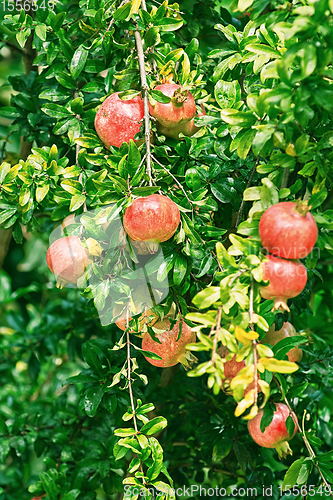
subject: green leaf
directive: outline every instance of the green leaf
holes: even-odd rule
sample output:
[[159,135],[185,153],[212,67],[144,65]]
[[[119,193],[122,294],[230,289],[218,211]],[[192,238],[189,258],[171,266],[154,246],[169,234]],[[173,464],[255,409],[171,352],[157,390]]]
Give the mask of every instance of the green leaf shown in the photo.
[[72,116],[73,116],[71,112],[67,110],[64,106],[62,106],[55,104],[46,104],[40,109],[49,116],[53,118],[68,118]]
[[139,187],[135,188],[132,190],[132,194],[136,196],[148,196],[152,194],[153,194],[161,189],[160,186],[142,186],[144,187]]
[[87,60],[89,52],[86,48],[81,45],[80,45],[73,55],[70,66],[70,72],[72,77],[76,80],[79,76],[83,70]]
[[165,428],[167,425],[167,420],[163,417],[155,417],[150,421],[145,424],[140,430],[141,433],[149,436],[154,434]]
[[158,477],[162,469],[163,465],[163,449],[158,440],[153,437],[149,437],[149,443],[151,447],[152,453],[153,465],[148,468],[147,473],[147,477],[152,481]]
[[214,91],[216,100],[219,106],[223,109],[228,108],[232,108],[233,105],[240,100],[241,92],[239,84],[237,80],[231,82],[219,80],[215,86],[215,90]]
[[151,90],[150,89],[149,94],[155,101],[165,104],[169,103],[171,100],[171,98],[164,94],[162,91],[158,90]]
[[176,286],[180,285],[185,277],[187,269],[187,261],[186,257],[182,254],[177,254],[174,264],[173,275],[173,281]]
[[17,208],[15,207],[11,208],[8,208],[4,210],[0,211],[0,225],[4,223],[5,221],[9,219],[17,212]]
[[273,347],[274,356],[278,359],[283,359],[291,349],[300,345],[304,344],[308,342],[307,338],[303,336],[291,336],[293,337],[288,337],[283,339],[276,343]]
[[220,287],[207,287],[199,292],[193,299],[192,302],[193,300],[194,305],[200,309],[204,309],[209,307],[220,299]]
[[261,44],[250,44],[245,46],[245,49],[256,54],[263,55],[267,55],[271,57],[278,58],[282,57],[281,56],[281,55],[278,51],[267,45]]
[[40,203],[45,197],[48,193],[50,188],[50,185],[48,184],[45,184],[37,186],[36,193],[36,201]]
[[81,492],[81,491],[77,489],[74,489],[64,495],[62,498],[62,500],[74,500],[78,497]]
[[128,2],[124,5],[120,7],[113,13],[113,17],[115,20],[116,21],[123,21],[128,20],[129,17],[131,13],[131,2]]
[[268,404],[264,406],[263,415],[260,422],[260,431],[263,433],[265,430],[271,423],[273,419],[274,414],[274,410],[272,406],[273,405]]
[[154,26],[151,26],[146,32],[144,38],[145,43],[148,47],[152,47],[159,44],[160,42],[160,36],[158,28]]
[[297,484],[298,484],[297,481],[305,458],[301,458],[292,463],[285,475],[282,486],[284,492],[287,488],[291,488]]
[[221,119],[230,124],[245,127],[250,127],[256,123],[257,119],[252,112],[244,112],[233,109],[223,109],[221,112]]
[[38,24],[35,29],[36,34],[38,38],[39,38],[43,41],[46,41],[46,30],[47,28],[45,24]]
[[66,12],[60,12],[60,13],[51,18],[50,23],[52,28],[54,32],[56,32],[61,28],[63,23],[66,16]]

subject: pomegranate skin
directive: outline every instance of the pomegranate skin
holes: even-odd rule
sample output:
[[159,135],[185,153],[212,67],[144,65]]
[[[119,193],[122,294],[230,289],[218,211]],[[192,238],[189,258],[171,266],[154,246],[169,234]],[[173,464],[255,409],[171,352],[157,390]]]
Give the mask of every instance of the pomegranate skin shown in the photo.
[[[285,322],[280,330],[278,331],[275,330],[274,323],[270,328],[266,334],[264,340],[265,343],[268,343],[273,346],[283,339],[288,337],[297,336],[297,332],[292,324],[288,322]],[[290,350],[287,354],[289,361],[294,362],[300,362],[303,356],[303,351],[299,347],[295,347]]]
[[165,83],[155,87],[155,89],[160,91],[167,96],[178,101],[177,105],[171,101],[170,103],[164,104],[157,101],[155,105],[149,104],[149,112],[158,122],[162,127],[166,127],[168,128],[177,126],[185,122],[188,122],[193,119],[196,113],[196,108],[194,99],[191,93],[188,90],[184,99],[182,96],[177,97],[177,90],[181,91],[182,90],[180,85],[172,83]]
[[286,421],[290,413],[288,407],[282,403],[275,403],[276,408],[274,412],[273,420],[263,433],[260,429],[260,424],[263,414],[263,410],[259,411],[257,415],[252,419],[248,421],[248,430],[253,440],[260,446],[266,448],[274,448],[278,451],[279,457],[282,457],[292,453],[288,443],[297,432],[297,417],[293,412],[292,416],[295,424],[293,435],[290,438],[286,426]]
[[[157,129],[159,132],[167,137],[170,137],[176,139],[180,139],[180,133],[184,134],[185,136],[189,137],[193,136],[196,132],[200,130],[201,127],[197,127],[194,122],[194,118],[190,121],[186,122],[174,127],[164,127],[157,122]],[[206,111],[203,105],[201,105],[202,112],[198,112],[196,116],[200,117],[206,115]]]
[[108,150],[112,146],[120,147],[123,142],[129,143],[130,139],[134,139],[135,134],[139,132],[141,127],[141,122],[144,116],[144,109],[142,97],[137,96],[129,100],[121,100],[116,92],[111,95],[103,102],[96,115],[95,120],[95,128],[98,135]]
[[298,204],[293,202],[282,202],[272,206],[266,210],[261,218],[259,226],[259,233],[263,247],[268,250],[271,254],[289,259],[297,259],[306,257],[312,250],[316,242],[318,235],[318,230],[316,222],[312,214],[308,211],[302,215],[297,209]]
[[47,264],[51,272],[61,281],[68,283],[76,283],[78,279],[83,275],[88,264],[91,263],[88,250],[82,247],[79,238],[75,236],[69,236],[67,237],[58,239],[52,243],[47,252]]
[[263,279],[271,281],[267,287],[260,287],[262,297],[269,300],[274,300],[274,305],[273,310],[285,310],[289,311],[286,301],[287,299],[295,297],[301,293],[305,286],[307,281],[307,272],[305,266],[300,262],[296,260],[287,260],[270,255],[267,255],[269,260],[262,263],[263,273]]
[[156,360],[146,357],[147,361],[151,364],[158,367],[168,367],[173,366],[181,362],[185,361],[186,349],[187,344],[195,342],[196,335],[186,323],[182,320],[181,337],[177,342],[179,331],[179,320],[170,331],[171,326],[170,322],[167,320],[162,323],[156,323],[155,327],[159,329],[159,324],[162,327],[168,326],[168,330],[161,333],[156,334],[156,337],[160,340],[161,344],[153,340],[149,333],[145,334],[142,341],[142,350],[149,351],[161,356],[162,360]]
[[137,241],[149,241],[158,243],[166,241],[172,237],[176,231],[180,221],[180,214],[177,205],[169,198],[162,195],[154,194],[147,197],[136,198],[130,207],[126,208],[123,220],[124,229],[131,239]]

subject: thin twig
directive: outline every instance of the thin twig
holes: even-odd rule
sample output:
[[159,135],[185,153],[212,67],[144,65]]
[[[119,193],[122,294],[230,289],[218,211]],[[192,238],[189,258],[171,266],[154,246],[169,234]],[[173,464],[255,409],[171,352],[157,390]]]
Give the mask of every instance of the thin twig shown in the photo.
[[[168,10],[169,10],[182,14],[184,14],[184,12],[174,9],[168,6]],[[156,0],[151,0],[155,3],[159,5],[163,5],[161,3]],[[144,1],[146,0],[142,0],[142,4]],[[146,10],[145,8],[144,10]]]
[[218,311],[217,324],[216,322],[215,330],[215,334],[213,342],[213,347],[211,360],[213,364],[215,362],[216,352],[216,350],[218,338],[217,332],[219,331],[221,327],[221,323],[222,307],[220,307]]
[[143,96],[144,110],[145,136],[146,152],[146,164],[147,168],[146,170],[149,177],[149,185],[152,186],[151,152],[150,131],[150,120],[149,107],[148,92],[149,88],[147,82],[144,55],[142,41],[140,33],[137,27],[134,33],[136,42],[139,64],[140,75],[142,92]]
[[[237,228],[240,222],[242,215],[244,205],[245,201],[244,198],[243,198],[241,203],[237,218],[235,226]],[[251,185],[256,169],[259,162],[259,158],[255,163],[246,187],[247,190]]]
[[[330,496],[333,500],[333,493],[331,492],[331,488],[329,484],[323,474],[318,465],[315,461],[316,455],[307,439],[305,435],[304,424],[302,429],[297,419],[296,420],[295,424],[296,423],[298,430],[301,435],[302,438],[309,453],[310,457],[318,471],[326,487],[329,488],[330,494]],[[294,413],[288,400],[285,395],[284,400],[289,410],[291,415]],[[282,394],[282,389],[279,383],[276,378],[274,379],[277,384],[280,391]],[[305,415],[304,413],[303,422],[304,422]]]
[[191,201],[188,197],[184,188],[174,175],[161,163],[153,156],[152,157],[153,161],[154,161],[160,166],[164,169],[164,171],[168,173],[173,179],[175,181],[182,191],[187,200],[193,208],[193,204]]

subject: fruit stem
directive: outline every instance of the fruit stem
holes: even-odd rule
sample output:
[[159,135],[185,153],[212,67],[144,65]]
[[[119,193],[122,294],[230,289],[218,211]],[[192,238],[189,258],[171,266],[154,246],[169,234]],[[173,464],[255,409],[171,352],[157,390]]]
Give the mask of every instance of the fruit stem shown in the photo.
[[[135,430],[138,434],[138,428],[137,424],[136,411],[135,407],[132,387],[131,370],[131,349],[130,334],[128,330],[129,326],[129,305],[127,305],[126,312],[126,326],[127,330],[126,334],[127,352],[127,372],[128,386],[132,411],[133,415],[133,422]],[[140,470],[144,476],[143,466],[140,460]]]
[[[150,131],[150,120],[149,109],[148,92],[149,88],[147,82],[144,56],[142,40],[138,29],[138,25],[136,23],[136,29],[134,33],[136,42],[139,64],[140,76],[144,107],[145,138],[146,150],[146,171],[149,177],[149,185],[152,186],[151,152]],[[146,6],[143,0],[142,5],[143,10],[146,10]]]
[[311,209],[313,207],[308,205],[308,200],[303,201],[300,199],[299,198],[296,202],[296,204],[295,209],[297,213],[304,217],[305,217],[307,213],[308,213]]

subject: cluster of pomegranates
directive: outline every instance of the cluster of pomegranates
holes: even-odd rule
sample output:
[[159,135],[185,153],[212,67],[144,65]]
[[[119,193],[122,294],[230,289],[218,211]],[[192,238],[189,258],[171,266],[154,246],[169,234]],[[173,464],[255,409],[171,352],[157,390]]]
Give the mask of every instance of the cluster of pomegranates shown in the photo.
[[269,280],[269,285],[261,288],[261,294],[265,299],[274,300],[273,310],[284,310],[289,311],[287,300],[300,294],[306,285],[307,279],[307,272],[305,266],[298,260],[307,256],[313,248],[316,242],[318,234],[317,226],[306,202],[282,202],[274,205],[264,212],[259,225],[259,233],[263,247],[269,252],[267,261],[263,262],[263,280]]
[[[131,139],[134,140],[135,136],[140,130],[144,115],[144,108],[143,101],[140,95],[135,96],[133,99],[123,100],[119,97],[119,92],[115,92],[105,99],[98,111],[95,118],[95,129],[98,135],[108,150],[112,146],[120,147],[124,142],[128,144]],[[179,139],[181,133],[187,136],[192,136],[200,129],[194,125],[194,117],[206,114],[204,107],[201,105],[201,111],[197,114],[195,102],[192,94],[187,90],[182,89],[180,85],[173,83],[162,83],[154,88],[171,99],[169,103],[161,103],[153,100],[154,104],[149,103],[149,112],[156,120],[158,131],[168,137]]]
[[[125,211],[123,222],[125,231],[133,242],[137,241],[157,245],[162,242],[166,241],[172,237],[176,231],[180,221],[180,213],[176,204],[169,198],[162,195],[154,194],[147,197],[136,198],[133,202]],[[47,264],[52,273],[56,275],[60,284],[77,283],[77,280],[83,275],[88,264],[92,262],[88,249],[83,246],[78,236],[67,236],[56,240],[52,243],[47,252]],[[152,250],[156,251],[156,247]]]

